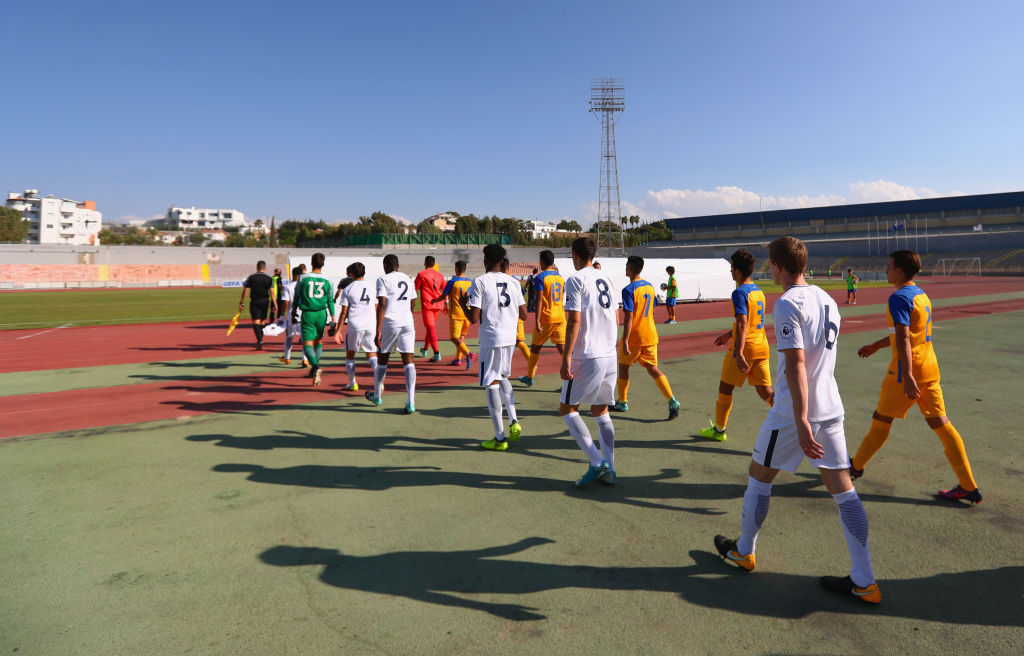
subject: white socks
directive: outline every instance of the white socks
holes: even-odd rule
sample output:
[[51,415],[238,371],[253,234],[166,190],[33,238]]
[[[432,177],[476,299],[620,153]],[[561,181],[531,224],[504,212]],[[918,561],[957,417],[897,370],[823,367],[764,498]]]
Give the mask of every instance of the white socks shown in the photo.
[[515,404],[513,388],[510,381],[506,378],[502,378],[499,383],[501,393],[509,418],[510,423],[517,422],[517,416]]
[[404,366],[407,394],[407,403],[414,405],[416,378],[416,371],[414,363],[411,363]]
[[374,369],[374,394],[376,398],[381,398],[384,385],[384,381],[387,371],[387,364],[382,365],[378,364]]
[[501,390],[499,385],[490,385],[485,388],[489,412],[495,432],[495,439],[501,441],[505,441],[504,428],[502,414]]
[[348,377],[349,385],[354,385],[356,381],[355,380],[356,364],[355,360],[350,360],[346,359],[345,366],[346,364],[346,370]]
[[865,587],[875,582],[875,578],[870,557],[868,538],[868,518],[855,488],[833,496],[838,506],[844,536],[846,540],[852,563],[850,578],[859,587]]
[[578,445],[588,457],[591,466],[598,467],[602,463],[602,458],[591,437],[589,430],[584,421],[578,412],[572,412],[563,416],[563,418],[570,432]]
[[748,485],[743,498],[741,526],[741,534],[737,544],[737,550],[740,555],[746,555],[754,552],[756,547],[756,540],[762,524],[768,512],[771,495],[772,484],[758,481],[752,477],[748,477]]
[[604,456],[604,460],[612,471],[614,471],[614,452],[615,432],[610,413],[606,413],[595,417],[598,426],[601,443],[601,452]]

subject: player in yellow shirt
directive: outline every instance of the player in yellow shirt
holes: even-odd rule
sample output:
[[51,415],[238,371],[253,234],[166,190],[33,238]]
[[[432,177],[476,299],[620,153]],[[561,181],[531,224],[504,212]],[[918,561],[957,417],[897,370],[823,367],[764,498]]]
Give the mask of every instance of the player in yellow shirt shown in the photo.
[[950,500],[966,499],[974,504],[982,502],[982,495],[973,476],[961,436],[947,418],[940,383],[940,374],[932,340],[932,307],[929,298],[913,280],[921,268],[920,257],[915,251],[897,250],[891,254],[886,270],[887,279],[897,290],[889,296],[888,313],[889,336],[859,349],[858,356],[866,358],[891,343],[892,359],[882,385],[879,401],[869,430],[851,461],[851,476],[855,479],[863,475],[866,463],[886,443],[894,417],[905,418],[910,407],[917,404],[929,425],[943,444],[946,457],[958,478],[959,484],[951,489],[938,491],[938,497]]
[[447,302],[447,309],[449,316],[450,341],[456,346],[456,357],[450,364],[454,366],[462,366],[462,356],[466,356],[466,369],[472,368],[473,356],[465,343],[465,336],[468,331],[470,324],[464,305],[466,296],[472,284],[472,280],[464,276],[467,265],[465,261],[460,260],[455,263],[455,275],[449,279],[440,296],[430,301],[434,303]]
[[771,406],[774,399],[769,362],[770,350],[764,327],[766,300],[763,291],[750,280],[756,259],[750,252],[740,248],[730,256],[732,278],[738,285],[732,296],[735,321],[733,329],[717,337],[714,344],[721,346],[728,343],[728,349],[724,358],[714,421],[709,428],[699,429],[700,436],[717,441],[727,440],[726,427],[733,402],[733,390],[748,381],[754,386],[759,396]]
[[565,280],[554,267],[554,254],[549,249],[538,253],[541,272],[533,277],[533,290],[536,298],[535,321],[528,360],[528,370],[526,375],[518,378],[519,382],[532,387],[538,366],[540,352],[545,342],[549,340],[553,343],[559,354],[563,354],[564,349],[566,321],[564,309]]
[[[518,319],[515,348],[521,353],[526,361],[529,362],[530,351],[525,342],[525,323],[524,319]],[[506,256],[500,263],[500,271],[507,275],[510,267],[510,261]]]
[[639,278],[644,266],[644,258],[637,256],[628,256],[625,267],[627,276],[631,282],[622,291],[622,304],[624,313],[622,338],[619,347],[617,393],[618,399],[611,409],[620,412],[628,411],[629,368],[633,364],[639,362],[655,380],[655,384],[668,401],[669,420],[678,417],[680,404],[674,397],[667,376],[658,368],[657,347],[659,340],[654,320],[654,307],[656,303],[656,290],[650,283]]

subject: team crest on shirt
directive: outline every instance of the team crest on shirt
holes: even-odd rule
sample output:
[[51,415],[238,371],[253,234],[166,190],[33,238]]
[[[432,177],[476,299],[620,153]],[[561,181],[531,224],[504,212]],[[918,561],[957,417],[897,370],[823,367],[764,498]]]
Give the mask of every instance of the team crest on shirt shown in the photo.
[[793,327],[787,323],[782,325],[781,332],[783,337],[788,338],[792,336],[794,331]]

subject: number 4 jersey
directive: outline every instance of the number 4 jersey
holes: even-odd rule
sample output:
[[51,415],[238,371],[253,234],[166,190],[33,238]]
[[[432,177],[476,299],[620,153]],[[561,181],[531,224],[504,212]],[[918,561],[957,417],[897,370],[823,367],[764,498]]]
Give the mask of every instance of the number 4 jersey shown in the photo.
[[[731,296],[735,315],[747,315],[747,320],[745,342],[743,349],[744,358],[750,363],[770,357],[770,349],[765,330],[765,322],[766,300],[763,291],[755,283],[749,283],[738,286]],[[732,337],[729,343],[728,350],[729,355],[733,353],[738,327],[734,324]]]
[[614,290],[610,280],[602,271],[589,267],[577,271],[566,280],[566,293],[565,310],[580,312],[580,327],[573,354],[574,359],[590,359],[608,357],[614,357],[617,338],[617,300],[614,296]]
[[807,417],[809,422],[822,422],[844,415],[844,410],[834,373],[840,324],[839,308],[831,297],[817,286],[805,285],[793,285],[774,304],[773,317],[778,349],[780,353],[776,379],[776,397],[769,414],[793,420],[793,401],[786,375],[785,350],[803,349],[808,390]]
[[332,305],[333,297],[330,280],[321,274],[316,272],[304,274],[300,278],[295,287],[295,302],[299,310],[303,312],[316,312],[326,310]]

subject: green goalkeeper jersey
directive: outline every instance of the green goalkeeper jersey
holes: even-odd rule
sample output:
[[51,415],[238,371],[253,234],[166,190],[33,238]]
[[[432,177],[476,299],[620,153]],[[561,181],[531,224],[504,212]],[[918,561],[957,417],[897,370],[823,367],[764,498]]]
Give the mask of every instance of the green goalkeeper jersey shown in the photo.
[[329,309],[333,298],[331,281],[320,273],[307,273],[300,278],[296,286],[295,295],[295,305],[304,312],[315,312]]

